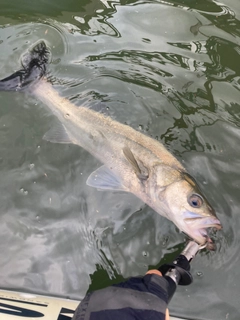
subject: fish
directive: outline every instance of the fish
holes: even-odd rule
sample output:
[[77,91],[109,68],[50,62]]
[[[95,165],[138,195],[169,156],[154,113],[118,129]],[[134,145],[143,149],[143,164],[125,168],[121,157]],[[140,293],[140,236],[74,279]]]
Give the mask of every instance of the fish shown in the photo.
[[74,144],[83,148],[99,160],[103,165],[91,173],[86,182],[88,186],[103,190],[111,190],[129,192],[138,197],[155,211],[171,221],[184,233],[199,244],[210,250],[214,250],[214,243],[209,234],[210,229],[220,230],[222,226],[213,209],[195,181],[182,165],[165,147],[162,143],[136,130],[129,126],[116,121],[105,115],[83,106],[78,107],[66,98],[61,97],[49,80],[47,69],[50,61],[50,52],[43,39],[30,48],[22,60],[22,69],[5,78],[0,81],[0,90],[27,92],[32,94],[51,110],[58,120],[50,130],[44,134],[43,139],[53,143]]

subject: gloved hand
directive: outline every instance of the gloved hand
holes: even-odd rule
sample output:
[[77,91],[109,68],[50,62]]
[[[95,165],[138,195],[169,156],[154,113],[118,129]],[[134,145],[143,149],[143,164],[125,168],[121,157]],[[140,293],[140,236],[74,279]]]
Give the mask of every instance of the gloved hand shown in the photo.
[[130,277],[127,281],[99,290],[87,294],[85,298],[81,302],[77,308],[72,320],[150,320],[169,320],[169,313],[167,308],[168,294],[167,292],[168,284],[167,280],[161,276],[161,272],[157,270],[149,270],[144,277]]

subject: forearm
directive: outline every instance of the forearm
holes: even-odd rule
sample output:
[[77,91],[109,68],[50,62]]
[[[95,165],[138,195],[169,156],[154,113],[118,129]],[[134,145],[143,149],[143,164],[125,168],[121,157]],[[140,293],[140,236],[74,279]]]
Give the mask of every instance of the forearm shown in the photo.
[[162,277],[160,272],[156,270],[151,270],[143,277],[133,277],[124,282],[94,292],[87,295],[76,310],[73,320],[120,320],[124,319],[129,320],[137,319],[142,320],[148,319],[157,320],[169,320],[169,317],[167,309],[167,304],[168,298],[166,289],[167,285],[166,280]]

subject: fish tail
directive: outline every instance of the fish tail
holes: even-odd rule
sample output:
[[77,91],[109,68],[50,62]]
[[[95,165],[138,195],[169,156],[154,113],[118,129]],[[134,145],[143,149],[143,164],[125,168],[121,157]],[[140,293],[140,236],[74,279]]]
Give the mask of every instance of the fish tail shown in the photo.
[[5,91],[18,91],[26,89],[30,85],[37,81],[46,74],[47,66],[50,59],[50,52],[47,47],[44,41],[40,41],[30,50],[23,56],[22,61],[22,69],[5,78],[0,81],[0,90]]

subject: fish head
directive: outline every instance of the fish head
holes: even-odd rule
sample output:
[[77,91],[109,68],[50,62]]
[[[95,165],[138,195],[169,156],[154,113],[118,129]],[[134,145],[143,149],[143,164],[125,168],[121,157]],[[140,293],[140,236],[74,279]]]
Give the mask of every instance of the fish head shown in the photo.
[[177,227],[191,238],[201,245],[206,245],[206,248],[210,250],[214,250],[214,245],[208,234],[209,230],[214,229],[218,230],[222,228],[221,224],[216,215],[212,207],[202,193],[193,178],[185,172],[182,172],[178,170],[169,170],[168,173],[167,182],[165,186],[159,186],[158,190],[157,197],[162,204],[163,209],[167,218],[175,223]]

